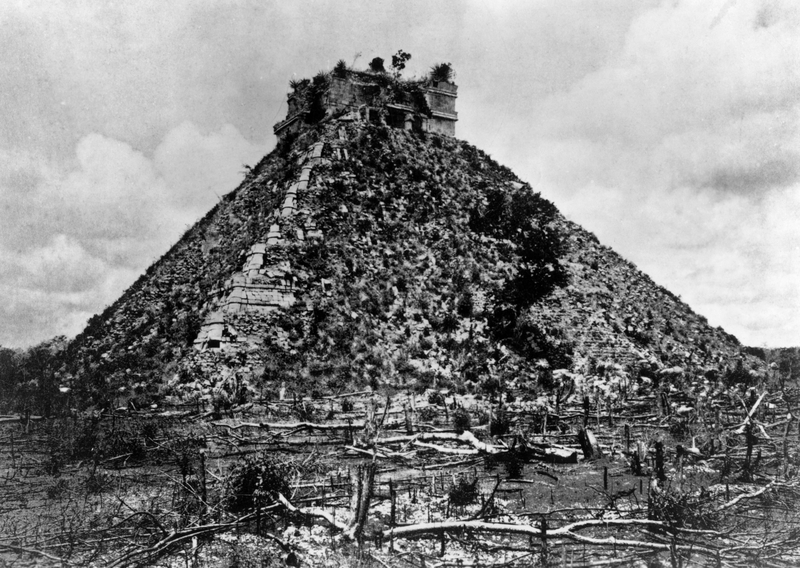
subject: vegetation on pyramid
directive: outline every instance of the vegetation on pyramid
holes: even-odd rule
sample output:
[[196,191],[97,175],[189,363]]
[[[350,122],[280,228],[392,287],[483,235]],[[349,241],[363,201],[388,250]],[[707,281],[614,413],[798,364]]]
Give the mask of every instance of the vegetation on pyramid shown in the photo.
[[[130,404],[135,409],[165,400],[200,400],[221,408],[283,393],[322,395],[363,388],[422,391],[430,387],[478,394],[514,390],[532,401],[556,389],[614,384],[633,389],[643,381],[713,379],[733,372],[756,378],[763,367],[757,357],[743,356],[736,338],[708,326],[706,320],[557,211],[555,206],[483,152],[442,132],[454,131],[456,89],[449,64],[436,65],[426,79],[409,81],[382,71],[355,72],[340,63],[334,71],[294,85],[287,119],[276,125],[280,143],[248,173],[241,185],[226,196],[109,308],[91,319],[85,330],[61,352],[48,381],[68,388],[71,399],[93,407]],[[397,91],[418,93],[400,105]]]

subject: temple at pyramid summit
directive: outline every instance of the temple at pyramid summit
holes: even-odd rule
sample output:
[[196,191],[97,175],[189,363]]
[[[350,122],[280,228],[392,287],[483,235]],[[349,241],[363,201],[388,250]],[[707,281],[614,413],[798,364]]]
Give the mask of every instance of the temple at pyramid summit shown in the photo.
[[[455,108],[458,87],[452,80],[452,71],[448,64],[441,64],[434,71],[431,77],[423,81],[391,79],[384,71],[360,71],[339,67],[322,79],[305,80],[294,84],[292,91],[287,96],[288,112],[286,118],[274,126],[274,134],[280,138],[298,132],[314,112],[323,112],[327,115],[339,115],[341,120],[385,121],[387,125],[400,129],[433,132],[455,137],[455,124],[458,118]],[[319,88],[319,83],[324,83],[324,88]]]

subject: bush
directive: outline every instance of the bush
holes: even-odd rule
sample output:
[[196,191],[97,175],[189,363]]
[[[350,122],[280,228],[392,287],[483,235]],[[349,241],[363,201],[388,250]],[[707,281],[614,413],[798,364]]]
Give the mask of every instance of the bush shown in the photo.
[[671,416],[668,425],[670,433],[675,440],[679,441],[683,441],[687,439],[691,432],[687,419],[680,417]]
[[312,404],[305,401],[301,401],[294,409],[294,413],[300,421],[313,421],[317,414],[317,408]]
[[505,411],[501,409],[492,418],[490,425],[490,436],[503,436],[509,432],[511,423],[511,419]]
[[472,317],[474,310],[474,301],[472,292],[469,290],[465,290],[458,298],[456,306],[456,310],[459,316],[464,317]]
[[441,406],[445,406],[445,400],[443,395],[438,391],[434,391],[429,392],[428,399],[428,403],[434,405]]
[[501,382],[498,378],[494,377],[489,377],[482,382],[481,387],[482,391],[491,397],[494,397],[502,388]]
[[81,423],[73,441],[71,451],[71,457],[77,459],[92,458],[97,448],[98,441],[100,437],[99,428],[99,422],[91,419]]
[[123,456],[127,459],[139,460],[145,457],[147,450],[155,445],[160,428],[156,422],[141,420],[120,418],[111,429],[104,428],[98,420],[94,419],[83,420],[75,430],[65,423],[58,435],[52,434],[62,445],[64,456],[73,459],[87,459],[91,458],[104,459]]
[[433,66],[430,71],[430,76],[431,80],[438,82],[448,82],[452,80],[453,72],[452,67],[450,63],[440,63]]
[[290,488],[289,483],[290,469],[287,465],[279,462],[265,451],[259,454],[246,456],[243,460],[234,466],[226,482],[225,501],[227,510],[234,513],[245,512],[261,506],[266,506],[276,501],[279,493],[285,495],[289,494]]
[[451,505],[458,506],[465,506],[474,503],[478,499],[477,478],[470,481],[460,477],[458,481],[449,491],[448,496]]
[[346,62],[341,58],[334,67],[333,72],[334,76],[341,78],[346,78],[348,69]]
[[517,275],[506,283],[500,295],[503,301],[518,308],[525,308],[547,295],[555,288],[565,286],[568,281],[568,273],[559,261],[566,248],[561,235],[555,226],[556,210],[554,205],[527,187],[516,189],[495,187],[485,190],[485,202],[471,211],[469,224],[472,231],[497,238],[510,240],[517,245],[516,252],[519,257],[517,265]]
[[510,479],[518,479],[522,478],[524,471],[524,462],[516,452],[511,452],[505,463],[507,476]]
[[700,497],[694,495],[672,490],[669,486],[659,492],[652,492],[649,502],[649,518],[665,522],[668,526],[704,530],[713,530],[717,525],[717,517],[710,505],[711,497],[707,494],[701,493]]
[[453,412],[452,421],[453,427],[459,435],[465,431],[470,430],[471,426],[471,419],[469,414],[467,410],[463,408],[458,408]]
[[128,456],[134,460],[143,458],[145,456],[146,446],[145,441],[141,435],[141,432],[134,428],[120,428],[111,431],[104,436],[100,444],[100,455],[105,458],[109,458],[121,456]]
[[422,408],[419,412],[419,419],[423,422],[432,422],[436,419],[437,413],[436,408],[429,406],[427,406]]

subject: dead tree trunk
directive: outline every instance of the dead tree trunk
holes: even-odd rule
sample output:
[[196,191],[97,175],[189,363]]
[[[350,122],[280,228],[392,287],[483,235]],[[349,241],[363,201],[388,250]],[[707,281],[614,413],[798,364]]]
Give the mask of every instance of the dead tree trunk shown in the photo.
[[643,474],[642,469],[642,465],[640,457],[638,451],[634,451],[631,464],[631,471],[633,475],[638,476],[642,476]]
[[789,469],[789,452],[788,437],[790,432],[792,419],[791,418],[787,420],[786,426],[784,432],[782,444],[783,464],[783,476],[788,479]]
[[656,453],[656,458],[655,471],[658,481],[666,481],[666,476],[664,466],[664,453],[663,444],[661,441],[657,441],[655,445]]
[[369,448],[374,447],[377,437],[379,428],[377,418],[377,403],[374,397],[366,405],[366,418],[363,431],[361,433],[357,442],[363,447]]
[[353,512],[353,518],[347,530],[348,536],[360,542],[364,527],[367,517],[374,486],[374,477],[376,470],[377,464],[374,462],[357,467],[355,474],[356,478],[355,483],[355,490],[351,497],[351,508]]
[[404,409],[405,425],[406,433],[410,435],[413,434],[413,419],[411,407],[408,403],[404,403]]
[[669,394],[665,391],[661,391],[661,403],[663,407],[663,412],[665,416],[671,416],[671,407],[669,399]]
[[746,454],[744,463],[742,469],[742,480],[747,481],[751,481],[754,467],[752,459],[753,449],[757,438],[754,432],[754,425],[752,421],[748,421],[745,428]]
[[590,460],[602,458],[603,454],[595,436],[589,429],[581,429],[578,434],[578,440],[582,450],[585,459]]
[[590,401],[589,397],[585,395],[583,398],[583,428],[587,428],[588,424],[590,408]]

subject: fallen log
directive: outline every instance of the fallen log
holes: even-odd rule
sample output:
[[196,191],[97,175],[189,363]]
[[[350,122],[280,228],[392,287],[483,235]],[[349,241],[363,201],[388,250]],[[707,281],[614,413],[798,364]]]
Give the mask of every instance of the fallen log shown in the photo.
[[700,545],[694,540],[687,544],[652,542],[617,538],[613,536],[602,538],[583,536],[574,531],[589,528],[624,528],[629,527],[657,528],[697,536],[719,537],[720,533],[716,532],[672,527],[659,521],[632,519],[617,519],[615,520],[593,520],[581,521],[556,529],[543,531],[541,526],[505,523],[495,523],[477,520],[432,522],[391,528],[386,533],[387,538],[416,538],[428,535],[440,535],[444,532],[474,531],[483,533],[524,535],[533,538],[561,539],[600,546],[624,547],[657,551],[670,551],[683,550],[708,556],[717,559],[719,550]]
[[0,418],[0,424],[5,423],[15,423],[13,422],[22,423],[28,421],[32,422],[39,421],[43,420],[45,417],[32,415],[26,419],[24,416],[13,416]]
[[413,457],[413,453],[395,452],[388,451],[381,449],[375,449],[369,450],[353,446],[345,446],[343,449],[366,455],[370,457],[384,458],[389,459],[394,458],[405,459],[409,459]]
[[305,509],[301,509],[295,506],[289,500],[278,492],[277,498],[284,507],[291,512],[299,514],[306,517],[322,519],[326,521],[332,526],[342,532],[346,532],[350,526],[338,521],[329,513],[322,509],[311,508]]
[[532,444],[519,453],[526,459],[534,459],[538,461],[544,461],[550,463],[572,463],[570,464],[578,463],[578,455],[577,451],[565,448],[553,447],[538,447]]
[[[499,448],[491,444],[478,440],[472,432],[465,431],[460,434],[448,432],[434,432],[422,433],[411,436],[396,436],[379,440],[380,444],[406,443],[408,445],[412,445],[436,450],[442,453],[460,454],[467,455],[476,455],[480,453],[491,454],[496,454],[506,451],[506,448]],[[470,450],[463,449],[451,448],[428,443],[426,443],[432,441],[452,441],[471,445],[474,448]]]
[[775,485],[774,480],[765,486],[760,489],[750,493],[744,493],[719,506],[715,510],[715,512],[720,512],[724,510],[728,509],[734,506],[742,500],[749,499],[757,497],[761,495],[770,489]]
[[[210,424],[214,426],[236,429],[248,427],[270,430],[294,430],[299,431],[308,430],[335,431],[351,429],[354,430],[363,430],[367,421],[359,421],[361,422],[327,424],[323,424],[307,422],[284,423],[248,422],[243,422],[236,424],[229,424],[222,422],[211,422]],[[398,428],[404,424],[403,421],[384,425],[384,429],[389,429]]]
[[67,560],[36,549],[28,548],[16,545],[0,543],[0,551],[9,551],[20,554],[20,553],[35,556],[40,556],[58,563],[63,566],[76,566]]
[[543,461],[551,463],[578,463],[578,454],[576,450],[559,445],[542,442],[531,441],[518,437],[515,449],[516,453],[525,459]]
[[434,450],[441,453],[456,455],[477,455],[481,452],[476,449],[451,448],[439,445],[418,441],[414,441],[413,445],[417,447]]
[[[457,520],[425,523],[390,528],[385,535],[396,538],[411,538],[427,534],[444,532],[457,532],[467,530],[492,533],[515,534],[540,538],[543,530],[539,524],[496,523],[477,520]],[[654,528],[694,535],[703,535],[713,537],[720,537],[720,532],[711,530],[688,529],[671,526],[661,521],[642,519],[589,519],[575,522],[556,529],[547,529],[546,538],[570,536],[576,531],[592,528],[628,528],[633,527]],[[624,541],[617,539],[617,544]]]

